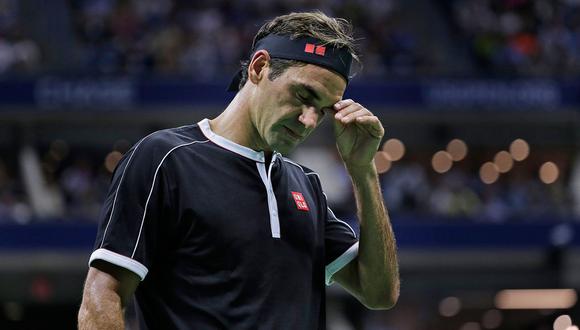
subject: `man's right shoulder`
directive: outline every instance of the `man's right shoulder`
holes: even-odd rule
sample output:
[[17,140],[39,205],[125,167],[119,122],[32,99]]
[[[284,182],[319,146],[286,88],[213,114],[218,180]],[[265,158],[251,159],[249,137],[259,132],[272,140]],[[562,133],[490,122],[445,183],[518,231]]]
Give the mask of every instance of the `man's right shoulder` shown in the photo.
[[159,130],[151,133],[140,140],[131,148],[130,152],[145,153],[151,156],[164,155],[173,149],[178,147],[201,142],[207,140],[202,133],[197,124]]
[[123,157],[123,162],[139,168],[154,170],[160,164],[161,164],[170,153],[182,147],[197,144],[202,144],[208,141],[201,132],[197,124],[165,129],[155,131],[144,137],[132,146],[130,150]]

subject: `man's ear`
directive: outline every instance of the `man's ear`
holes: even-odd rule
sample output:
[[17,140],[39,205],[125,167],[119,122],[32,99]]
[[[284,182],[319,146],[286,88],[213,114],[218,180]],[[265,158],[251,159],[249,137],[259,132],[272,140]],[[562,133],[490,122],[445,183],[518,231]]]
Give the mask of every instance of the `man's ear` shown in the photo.
[[270,57],[269,53],[265,50],[259,50],[254,54],[248,67],[248,78],[252,83],[256,84],[262,79],[266,76],[267,72],[266,68],[268,68],[270,61]]

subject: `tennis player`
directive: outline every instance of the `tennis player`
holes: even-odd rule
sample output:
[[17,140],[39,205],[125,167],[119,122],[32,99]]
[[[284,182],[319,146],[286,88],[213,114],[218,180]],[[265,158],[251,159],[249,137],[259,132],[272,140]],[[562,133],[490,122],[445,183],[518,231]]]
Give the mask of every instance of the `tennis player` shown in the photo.
[[[357,60],[350,25],[343,19],[331,18],[319,12],[280,15],[263,25],[255,37],[251,54],[229,88],[237,91],[233,100],[218,117],[181,127],[154,132],[136,143],[118,164],[102,211],[94,252],[90,255],[89,268],[78,318],[80,329],[124,329],[124,306],[134,297],[141,329],[325,329],[325,285],[337,282],[370,309],[388,309],[396,303],[399,293],[398,265],[394,235],[383,203],[373,159],[384,133],[382,124],[367,108],[342,96],[349,82],[352,60]],[[360,237],[344,222],[336,218],[328,205],[317,174],[283,156],[299,144],[320,124],[325,115],[333,120],[336,145],[353,183],[360,223]]]

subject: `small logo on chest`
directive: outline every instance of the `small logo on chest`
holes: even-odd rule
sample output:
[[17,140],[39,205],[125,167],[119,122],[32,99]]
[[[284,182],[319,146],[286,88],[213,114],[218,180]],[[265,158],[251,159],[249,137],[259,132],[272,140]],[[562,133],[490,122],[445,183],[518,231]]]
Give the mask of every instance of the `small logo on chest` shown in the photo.
[[293,192],[291,192],[295,202],[298,209],[304,211],[309,211],[308,205],[307,204],[302,194],[303,193],[291,191]]

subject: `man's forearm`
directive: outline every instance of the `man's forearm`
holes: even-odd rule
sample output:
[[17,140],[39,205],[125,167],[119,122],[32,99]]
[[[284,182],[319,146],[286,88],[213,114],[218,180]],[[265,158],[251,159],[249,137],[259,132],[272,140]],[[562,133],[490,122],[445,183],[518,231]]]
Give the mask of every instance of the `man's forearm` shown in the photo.
[[119,304],[112,303],[111,301],[105,301],[97,302],[91,301],[89,302],[84,299],[83,303],[79,312],[78,325],[79,330],[100,329],[110,329],[119,330],[124,329],[124,322],[122,310]]
[[399,293],[399,277],[398,262],[395,237],[383,201],[377,174],[375,166],[369,168],[350,171],[353,183],[360,223],[360,236],[358,260],[358,271],[361,294],[369,304],[378,308],[389,308],[396,303]]
[[123,310],[120,297],[114,291],[106,290],[102,290],[94,285],[86,284],[83,295],[83,301],[80,308],[78,318],[78,326],[79,330],[109,329],[114,330],[120,330],[125,328],[124,323]]

